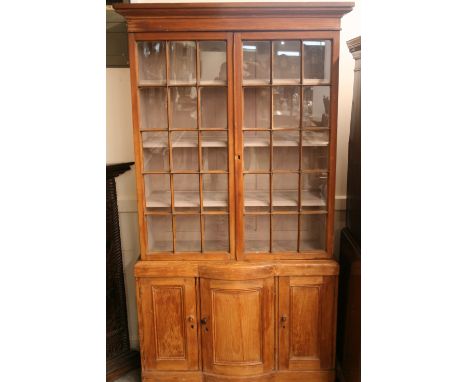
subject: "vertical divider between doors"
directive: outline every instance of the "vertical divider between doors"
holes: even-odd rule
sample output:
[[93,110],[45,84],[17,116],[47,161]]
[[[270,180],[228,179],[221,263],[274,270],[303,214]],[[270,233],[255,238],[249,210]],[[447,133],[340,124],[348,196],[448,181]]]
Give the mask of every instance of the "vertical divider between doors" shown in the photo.
[[244,259],[244,236],[243,217],[244,203],[243,176],[242,172],[243,166],[243,152],[242,121],[243,111],[242,78],[242,44],[241,33],[234,33],[233,58],[233,87],[234,95],[233,99],[234,109],[234,153],[235,175],[235,190],[236,208],[235,219],[236,223],[235,227],[236,237],[236,249],[235,253],[238,261]]
[[200,72],[200,52],[199,41],[196,41],[196,81],[197,103],[197,118],[198,152],[199,188],[199,202],[200,206],[199,210],[200,228],[200,237],[201,251],[203,254],[204,250],[205,234],[204,230],[203,207],[203,186],[202,163],[202,147],[201,124],[201,105]]
[[270,41],[270,163],[269,186],[270,214],[269,215],[270,222],[269,227],[270,227],[269,244],[269,252],[272,253],[273,251],[272,245],[273,243],[273,226],[272,228],[273,219],[272,215],[273,211],[273,117],[273,95],[274,91],[273,84],[273,62],[274,56],[273,41]]

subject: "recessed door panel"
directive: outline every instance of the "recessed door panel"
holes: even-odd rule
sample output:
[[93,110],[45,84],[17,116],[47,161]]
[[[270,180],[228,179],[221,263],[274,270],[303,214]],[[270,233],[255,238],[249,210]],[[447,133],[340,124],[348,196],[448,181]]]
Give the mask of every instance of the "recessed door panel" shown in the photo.
[[144,370],[193,370],[198,368],[197,322],[196,305],[195,278],[145,278],[139,280],[140,308],[139,315],[144,329],[141,333],[141,347],[143,366]]
[[334,368],[334,353],[335,331],[334,327],[336,318],[336,276],[308,276],[306,277],[279,277],[279,307],[278,311],[279,355],[279,370],[322,370]]
[[273,317],[274,305],[273,290],[274,284],[273,277],[263,279],[234,281],[214,280],[202,278],[200,283],[201,289],[201,302],[203,365],[204,370],[218,374],[231,375],[252,375],[265,373],[273,370],[274,356],[274,332]]

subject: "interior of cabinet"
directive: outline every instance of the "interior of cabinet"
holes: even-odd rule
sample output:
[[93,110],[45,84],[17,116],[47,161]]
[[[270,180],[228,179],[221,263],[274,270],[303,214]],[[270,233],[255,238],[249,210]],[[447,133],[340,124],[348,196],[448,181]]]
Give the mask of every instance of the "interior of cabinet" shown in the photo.
[[242,45],[242,97],[243,192],[244,252],[306,252],[326,249],[327,191],[329,176],[329,118],[331,51],[331,40],[271,40],[257,41],[243,40]]
[[227,107],[228,93],[226,55],[227,41],[143,41],[137,43],[139,74],[138,80],[139,90],[140,123],[145,199],[144,204],[149,252],[229,252],[229,164],[228,159],[229,143]]

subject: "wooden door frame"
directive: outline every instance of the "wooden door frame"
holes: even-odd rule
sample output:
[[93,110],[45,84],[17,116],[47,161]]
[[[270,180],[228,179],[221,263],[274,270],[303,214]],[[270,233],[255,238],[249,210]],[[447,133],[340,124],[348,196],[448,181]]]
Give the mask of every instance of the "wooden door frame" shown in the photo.
[[[260,32],[234,32],[233,54],[234,62],[234,143],[236,190],[236,260],[289,260],[312,259],[325,259],[333,257],[333,241],[336,171],[336,152],[337,130],[339,63],[339,31],[286,31]],[[326,249],[322,251],[275,253],[266,252],[248,253],[244,252],[244,212],[243,155],[243,96],[242,73],[243,64],[242,47],[242,40],[275,40],[277,39],[295,39],[299,40],[312,39],[331,40],[330,96],[329,143],[327,197]],[[270,219],[270,242],[272,228]]]
[[[234,146],[233,83],[233,32],[140,32],[128,34],[131,84],[133,132],[135,159],[136,184],[138,200],[138,213],[140,248],[141,260],[234,260],[236,248],[235,215],[236,208],[235,199],[235,179],[233,157]],[[138,79],[139,73],[137,51],[137,41],[157,41],[159,40],[172,41],[199,41],[222,40],[226,41],[227,102],[228,166],[228,195],[229,205],[227,214],[229,223],[229,252],[148,252],[147,221],[146,216],[152,214],[145,211],[145,191],[143,161],[143,148],[141,140],[140,121],[140,105]],[[173,250],[175,243],[175,227],[174,200],[173,186],[171,180],[171,212],[172,222]],[[202,244],[204,239],[203,228],[203,215],[200,210],[200,232]],[[199,84],[198,56],[197,58],[197,86],[204,86]],[[169,69],[166,64],[166,90],[168,87],[167,82]],[[200,113],[200,104],[197,96],[197,114]],[[167,112],[169,117],[169,105],[167,105]],[[171,165],[168,175],[173,170]],[[166,59],[168,54],[166,45]],[[199,183],[200,189],[203,184]],[[200,133],[198,127],[196,132]],[[168,92],[165,97],[169,97]],[[168,129],[168,134],[172,131]]]

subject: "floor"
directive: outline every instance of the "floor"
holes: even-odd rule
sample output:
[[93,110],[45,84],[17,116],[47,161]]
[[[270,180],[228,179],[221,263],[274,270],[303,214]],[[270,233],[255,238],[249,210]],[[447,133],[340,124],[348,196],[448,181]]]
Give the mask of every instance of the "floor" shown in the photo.
[[131,371],[118,379],[117,379],[113,382],[141,382],[141,378],[140,374],[141,370],[140,369],[136,369]]

